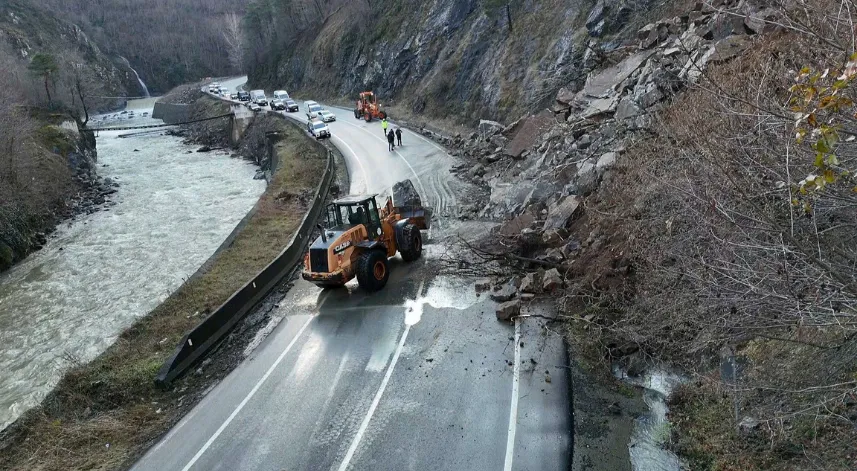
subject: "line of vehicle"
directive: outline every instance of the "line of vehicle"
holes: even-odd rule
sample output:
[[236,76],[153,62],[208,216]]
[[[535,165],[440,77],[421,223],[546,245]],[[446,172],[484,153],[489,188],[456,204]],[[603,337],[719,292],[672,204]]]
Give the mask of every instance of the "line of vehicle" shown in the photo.
[[315,317],[313,316],[306,321],[277,359],[257,382],[251,390],[215,432],[192,458],[182,469],[182,471],[189,471],[193,466],[202,456],[229,425],[259,390],[290,351]]
[[[365,433],[388,384],[394,369],[403,350],[404,345],[411,327],[411,324],[406,324],[404,331],[400,340],[380,386],[374,397],[369,409],[366,414],[343,460],[338,468],[338,471],[346,471]],[[423,295],[425,280],[422,280],[417,291],[417,300]]]
[[520,323],[517,317],[514,321],[515,326],[514,337],[515,346],[514,353],[513,379],[509,423],[508,429],[504,471],[511,471],[513,463],[515,439],[517,422],[517,417],[519,394],[520,362]]

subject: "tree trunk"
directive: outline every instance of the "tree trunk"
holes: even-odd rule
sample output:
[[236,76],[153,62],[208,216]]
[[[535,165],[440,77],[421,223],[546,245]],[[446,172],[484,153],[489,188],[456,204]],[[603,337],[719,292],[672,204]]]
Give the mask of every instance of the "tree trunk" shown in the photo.
[[513,30],[513,26],[511,14],[510,10],[510,6],[508,3],[505,8],[506,9],[506,13],[508,24],[509,31],[512,32]]
[[51,107],[52,103],[52,100],[49,87],[49,76],[45,75],[44,81],[44,85],[47,97],[48,102],[48,106]]

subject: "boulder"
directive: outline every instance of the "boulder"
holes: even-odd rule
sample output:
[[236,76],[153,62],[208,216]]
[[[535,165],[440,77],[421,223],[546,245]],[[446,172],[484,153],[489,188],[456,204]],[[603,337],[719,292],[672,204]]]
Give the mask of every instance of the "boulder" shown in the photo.
[[618,64],[603,70],[597,73],[588,75],[585,85],[579,96],[585,100],[587,97],[592,98],[608,98],[613,97],[614,87],[621,83],[638,69],[653,53],[653,51],[637,53],[626,58]]
[[500,289],[490,294],[489,296],[492,301],[498,302],[502,303],[510,301],[515,298],[517,291],[516,287],[512,283],[508,283],[503,285]]
[[571,104],[574,100],[577,93],[568,88],[564,87],[559,90],[555,99],[558,103],[562,104],[567,105]]
[[613,166],[615,163],[618,157],[616,152],[607,152],[600,156],[596,165],[596,170],[604,170]]
[[520,315],[521,309],[521,300],[512,300],[504,303],[498,306],[496,310],[496,316],[498,320],[505,321],[510,321],[512,317]]
[[524,213],[507,222],[501,226],[499,231],[502,236],[510,237],[518,235],[525,229],[531,227],[535,221],[535,217],[528,213]]
[[491,288],[492,283],[490,279],[484,279],[477,281],[475,284],[475,289],[477,293],[479,293],[487,291]]
[[542,281],[540,273],[536,272],[528,273],[523,279],[521,283],[520,290],[523,293],[539,293],[541,290],[541,281]]
[[563,242],[563,237],[561,231],[557,229],[550,229],[552,230],[545,231],[542,235],[542,241],[544,245],[548,246],[553,247],[557,246]]
[[552,292],[562,287],[563,283],[563,279],[559,272],[555,267],[545,272],[543,279],[542,285],[542,289],[546,292]]
[[579,149],[583,150],[588,148],[592,143],[593,140],[590,134],[583,134],[576,142],[578,150]]
[[499,133],[503,131],[504,126],[498,122],[489,120],[480,120],[478,128],[479,132],[484,139]]
[[657,30],[657,25],[655,24],[649,24],[638,30],[638,39],[643,40],[649,37],[649,36],[652,32]]
[[743,36],[731,36],[729,37],[717,42],[714,47],[714,53],[711,57],[711,61],[714,63],[721,63],[733,59],[745,51],[750,44],[747,38]]
[[540,144],[539,137],[554,123],[553,113],[546,111],[526,118],[517,131],[509,144],[504,147],[504,154],[510,156],[515,159],[521,159],[525,151],[537,144]]
[[542,230],[547,231],[553,229],[561,229],[565,228],[570,220],[578,210],[580,205],[580,198],[573,195],[571,196],[566,196],[549,211],[548,215]]
[[614,115],[617,120],[623,120],[641,115],[642,114],[642,110],[631,97],[625,96],[619,103]]

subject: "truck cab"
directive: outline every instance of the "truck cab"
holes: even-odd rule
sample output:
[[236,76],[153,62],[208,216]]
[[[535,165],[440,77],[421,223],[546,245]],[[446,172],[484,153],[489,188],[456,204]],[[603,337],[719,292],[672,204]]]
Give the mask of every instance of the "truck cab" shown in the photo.
[[251,97],[251,101],[260,106],[268,106],[268,101],[266,96],[264,90],[254,90],[250,92]]

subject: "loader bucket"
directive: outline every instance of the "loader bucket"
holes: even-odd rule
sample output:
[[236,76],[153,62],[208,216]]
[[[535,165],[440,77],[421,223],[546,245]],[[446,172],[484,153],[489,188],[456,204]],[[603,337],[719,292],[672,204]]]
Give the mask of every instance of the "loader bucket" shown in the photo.
[[393,184],[393,204],[397,211],[403,218],[414,220],[421,229],[429,229],[433,212],[431,208],[424,207],[419,194],[416,190],[410,179]]

